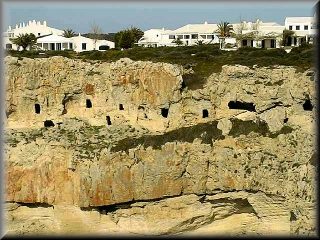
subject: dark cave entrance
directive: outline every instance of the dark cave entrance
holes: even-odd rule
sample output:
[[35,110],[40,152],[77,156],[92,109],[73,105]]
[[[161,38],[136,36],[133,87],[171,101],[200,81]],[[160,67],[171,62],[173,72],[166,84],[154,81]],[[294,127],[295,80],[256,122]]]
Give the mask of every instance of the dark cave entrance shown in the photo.
[[49,120],[45,120],[44,123],[44,127],[54,127],[55,126],[53,122],[54,121]]
[[249,103],[237,101],[230,101],[228,104],[229,109],[238,109],[250,111],[254,112],[256,111],[255,106],[253,103]]
[[92,103],[90,99],[86,99],[86,108],[92,108]]
[[35,112],[36,114],[40,114],[41,108],[40,109],[40,104],[37,104],[36,102],[35,107]]
[[306,111],[312,111],[313,107],[312,103],[311,103],[310,99],[307,99],[303,105],[303,109]]
[[165,118],[169,117],[168,116],[169,109],[167,108],[161,108],[161,115]]
[[207,109],[203,109],[202,112],[202,118],[208,118],[209,114]]
[[106,116],[107,125],[111,125],[111,123],[112,125],[111,120],[110,116]]

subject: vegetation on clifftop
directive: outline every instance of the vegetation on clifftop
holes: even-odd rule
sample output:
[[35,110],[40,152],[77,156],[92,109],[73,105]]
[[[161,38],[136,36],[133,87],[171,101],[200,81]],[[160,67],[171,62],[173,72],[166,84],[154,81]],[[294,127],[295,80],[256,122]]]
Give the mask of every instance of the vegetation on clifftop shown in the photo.
[[78,59],[87,60],[96,60],[109,62],[118,60],[125,57],[135,60],[151,61],[156,62],[164,62],[183,65],[186,68],[191,68],[195,73],[185,76],[186,81],[193,82],[196,84],[189,86],[192,88],[199,88],[213,72],[220,72],[223,65],[239,64],[250,67],[254,65],[261,66],[269,66],[278,65],[293,66],[299,71],[304,71],[312,67],[315,60],[315,49],[313,45],[303,45],[292,49],[290,53],[286,53],[285,49],[262,49],[246,47],[233,51],[223,51],[219,49],[219,43],[212,45],[181,46],[177,47],[162,47],[152,48],[136,47],[126,50],[111,49],[103,52],[99,51],[89,51],[78,53],[71,51],[26,51],[22,52],[16,51],[7,51],[7,55],[19,57],[40,58],[55,56],[61,56]]

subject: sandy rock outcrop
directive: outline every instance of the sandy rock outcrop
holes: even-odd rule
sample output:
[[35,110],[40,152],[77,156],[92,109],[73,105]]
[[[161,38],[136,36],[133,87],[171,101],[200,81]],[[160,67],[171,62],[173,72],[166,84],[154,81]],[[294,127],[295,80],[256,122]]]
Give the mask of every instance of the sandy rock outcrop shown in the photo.
[[[289,67],[258,68],[254,69],[242,66],[223,66],[221,73],[212,74],[203,88],[195,90],[182,89],[183,69],[179,66],[162,63],[136,62],[126,59],[111,63],[85,62],[58,57],[46,59],[22,59],[9,57],[5,59],[6,67],[7,92],[6,101],[7,125],[5,138],[6,174],[6,200],[8,204],[8,225],[11,233],[46,232],[46,228],[55,233],[78,233],[139,234],[265,234],[315,234],[315,175],[317,155],[315,151],[316,99],[314,81],[308,72],[300,73]],[[31,221],[27,216],[32,216],[32,206],[36,206],[35,218]],[[47,221],[40,221],[44,216],[48,216]],[[34,229],[29,229],[30,224],[36,225]]]

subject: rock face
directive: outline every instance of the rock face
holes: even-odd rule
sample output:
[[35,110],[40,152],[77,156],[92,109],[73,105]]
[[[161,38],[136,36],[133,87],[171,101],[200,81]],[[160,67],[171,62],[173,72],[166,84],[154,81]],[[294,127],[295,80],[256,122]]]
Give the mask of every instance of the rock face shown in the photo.
[[221,73],[211,74],[204,88],[191,91],[183,86],[183,67],[162,63],[140,62],[123,59],[113,63],[84,62],[58,57],[46,59],[22,59],[7,57],[5,61],[6,67],[6,134],[5,138],[7,219],[9,233],[16,234],[40,233],[53,234],[69,233],[132,234],[181,234],[185,235],[202,234],[285,234],[315,234],[315,173],[317,156],[315,152],[315,120],[316,102],[315,85],[309,71],[300,74],[290,67],[259,68],[253,69],[242,66],[223,66]]

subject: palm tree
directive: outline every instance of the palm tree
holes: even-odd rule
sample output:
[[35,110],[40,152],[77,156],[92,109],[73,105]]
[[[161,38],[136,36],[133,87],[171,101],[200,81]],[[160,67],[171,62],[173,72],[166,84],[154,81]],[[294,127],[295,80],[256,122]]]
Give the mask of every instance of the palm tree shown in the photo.
[[222,48],[224,45],[225,39],[226,37],[230,37],[232,30],[232,25],[229,24],[229,22],[220,22],[217,26],[218,28],[216,32],[218,33],[219,37],[220,44],[220,48]]
[[76,35],[74,31],[71,29],[64,29],[66,30],[62,30],[64,31],[63,36],[63,37],[70,38]]
[[23,51],[26,50],[27,47],[30,46],[30,50],[36,43],[36,41],[37,39],[33,33],[29,34],[28,33],[24,34],[19,34],[19,36],[15,38],[9,40],[13,43],[23,48]]

